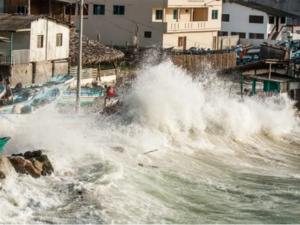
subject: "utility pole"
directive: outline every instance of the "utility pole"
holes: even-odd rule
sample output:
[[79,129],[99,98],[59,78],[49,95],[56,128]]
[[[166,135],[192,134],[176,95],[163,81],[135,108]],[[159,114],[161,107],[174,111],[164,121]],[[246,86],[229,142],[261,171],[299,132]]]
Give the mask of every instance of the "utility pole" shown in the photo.
[[29,16],[31,13],[31,0],[28,0],[27,13]]
[[77,87],[76,104],[76,112],[79,113],[80,111],[80,106],[81,88],[81,82],[82,64],[82,44],[83,26],[83,0],[80,0],[80,17],[79,34],[79,41],[78,58],[77,76]]

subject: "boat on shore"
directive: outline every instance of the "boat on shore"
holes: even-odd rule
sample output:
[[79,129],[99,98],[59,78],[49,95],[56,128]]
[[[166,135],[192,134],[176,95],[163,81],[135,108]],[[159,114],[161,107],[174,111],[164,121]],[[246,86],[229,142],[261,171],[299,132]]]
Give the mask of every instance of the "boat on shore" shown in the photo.
[[[94,100],[99,97],[104,96],[103,90],[95,88],[83,88],[81,89],[80,104],[85,105],[93,104]],[[72,105],[76,104],[76,98],[77,90],[66,90],[66,92],[65,90],[60,98],[59,97],[58,104],[63,105]]]
[[[18,89],[20,90],[15,90],[16,88],[12,90],[13,94],[12,93],[12,98],[6,99],[2,98],[0,108],[0,113],[29,113],[39,107],[51,102],[55,100],[66,90],[67,90],[71,83],[74,79],[74,77],[70,75],[63,74],[52,78],[52,79],[45,83],[37,84],[33,84],[28,86],[24,86]],[[2,89],[6,89],[2,86],[4,85],[0,85],[0,94]]]
[[2,151],[5,145],[10,139],[10,137],[0,137],[0,153]]

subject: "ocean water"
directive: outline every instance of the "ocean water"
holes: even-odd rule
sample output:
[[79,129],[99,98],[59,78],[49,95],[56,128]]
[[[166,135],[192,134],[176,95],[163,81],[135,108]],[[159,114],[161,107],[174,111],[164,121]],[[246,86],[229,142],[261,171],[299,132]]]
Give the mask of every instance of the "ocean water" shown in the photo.
[[284,94],[264,99],[257,97],[242,97],[237,94],[239,86],[217,77],[210,70],[194,79],[183,70],[166,61],[158,65],[145,67],[129,89],[122,94],[123,107],[119,115],[101,116],[98,112],[77,115],[59,114],[54,105],[50,105],[29,115],[0,115],[0,136],[12,136],[2,153],[3,155],[41,149],[47,154],[55,169],[54,175],[36,179],[10,171],[10,175],[0,183],[0,223],[27,223],[34,224],[47,223],[142,224],[153,223],[158,224],[245,223],[300,223],[300,124],[293,108],[293,102]]

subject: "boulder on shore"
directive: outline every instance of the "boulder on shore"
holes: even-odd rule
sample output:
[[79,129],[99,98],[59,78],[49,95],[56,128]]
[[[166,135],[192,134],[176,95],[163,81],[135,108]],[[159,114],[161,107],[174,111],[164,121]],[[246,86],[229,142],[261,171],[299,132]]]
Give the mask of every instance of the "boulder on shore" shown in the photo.
[[37,178],[41,176],[51,175],[54,171],[54,169],[51,163],[46,155],[43,155],[41,150],[36,150],[38,151],[28,151],[23,154],[22,153],[18,154],[12,154],[14,155],[8,157],[2,156],[1,155],[0,162],[0,179],[4,179],[6,177],[7,173],[7,161],[13,167],[17,173],[26,174],[28,174],[35,178]]

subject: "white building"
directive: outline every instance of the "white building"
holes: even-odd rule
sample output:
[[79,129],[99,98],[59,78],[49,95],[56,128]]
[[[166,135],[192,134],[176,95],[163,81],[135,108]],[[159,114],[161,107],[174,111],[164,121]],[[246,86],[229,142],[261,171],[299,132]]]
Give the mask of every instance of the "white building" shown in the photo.
[[[62,64],[61,64],[55,68],[55,62],[65,60],[65,63],[63,71],[67,73],[67,60],[69,57],[69,46],[70,30],[69,25],[63,23],[46,17],[41,15],[22,15],[0,14],[0,36],[8,39],[10,41],[0,43],[0,65],[10,65],[14,74],[14,79],[20,73],[28,74],[27,78],[22,77],[27,81],[23,83],[35,82],[40,75],[45,77],[45,73],[53,72],[47,76],[50,77],[58,73]],[[39,65],[43,65],[40,68]],[[33,79],[31,76],[33,73]]]
[[298,19],[300,18],[300,16],[296,15],[280,10],[256,3],[252,2],[227,2],[223,3],[222,22],[222,27],[221,32],[218,33],[222,36],[233,35],[239,34],[240,38],[253,39],[283,40],[286,40],[286,31],[292,31],[296,36],[296,30],[294,30],[292,26],[287,26],[287,18]]
[[[213,50],[216,46],[217,33],[221,28],[222,0],[108,0],[90,0],[85,5],[83,33],[91,39],[96,39],[100,37],[100,41],[104,44],[121,46],[138,44],[143,47],[156,45],[155,46],[166,48],[174,47],[176,49],[187,49],[191,47],[212,48]],[[78,19],[74,21],[78,28]],[[76,14],[79,10],[75,10]]]

